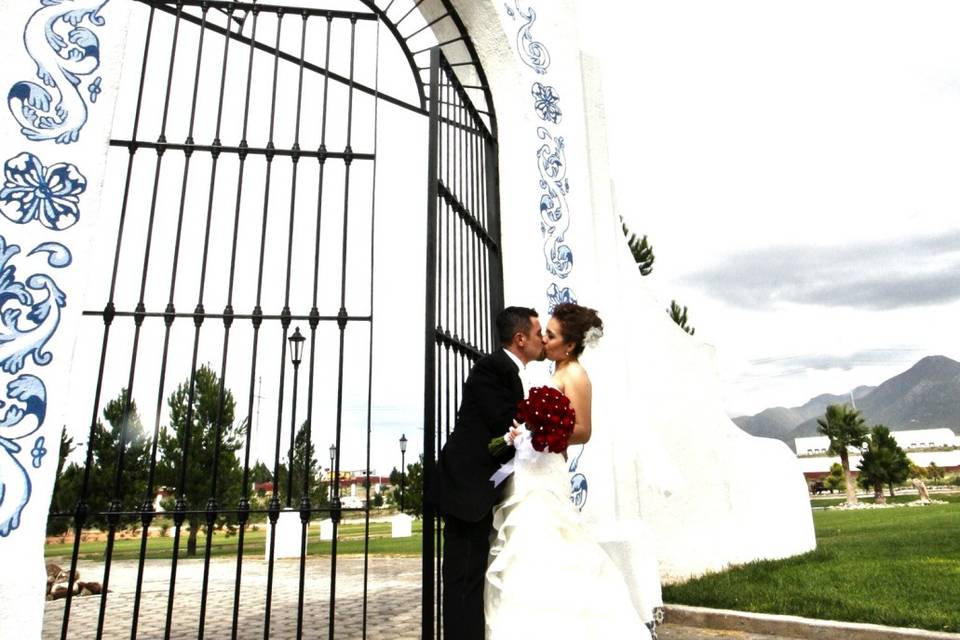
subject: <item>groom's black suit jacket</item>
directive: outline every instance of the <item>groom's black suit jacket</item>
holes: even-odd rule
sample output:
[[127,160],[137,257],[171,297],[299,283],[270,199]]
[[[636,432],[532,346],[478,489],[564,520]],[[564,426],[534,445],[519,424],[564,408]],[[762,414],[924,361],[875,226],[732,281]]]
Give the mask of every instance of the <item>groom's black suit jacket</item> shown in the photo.
[[504,485],[495,488],[490,478],[502,463],[512,458],[515,449],[508,447],[498,460],[489,453],[488,444],[493,438],[504,435],[511,425],[519,402],[523,397],[523,387],[518,375],[518,367],[503,350],[498,348],[494,353],[483,357],[474,365],[463,387],[462,398],[454,429],[440,452],[435,477],[429,492],[429,498],[441,512],[467,522],[477,522],[491,513],[493,507],[501,498]]

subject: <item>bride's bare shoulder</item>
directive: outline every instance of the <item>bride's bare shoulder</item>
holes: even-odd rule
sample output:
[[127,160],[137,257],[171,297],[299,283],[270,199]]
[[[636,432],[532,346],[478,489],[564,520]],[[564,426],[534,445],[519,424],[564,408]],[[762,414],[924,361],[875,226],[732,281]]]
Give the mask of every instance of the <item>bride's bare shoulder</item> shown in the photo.
[[560,380],[565,387],[573,386],[590,388],[591,383],[588,374],[582,365],[578,362],[571,362],[566,366],[557,374],[556,378]]

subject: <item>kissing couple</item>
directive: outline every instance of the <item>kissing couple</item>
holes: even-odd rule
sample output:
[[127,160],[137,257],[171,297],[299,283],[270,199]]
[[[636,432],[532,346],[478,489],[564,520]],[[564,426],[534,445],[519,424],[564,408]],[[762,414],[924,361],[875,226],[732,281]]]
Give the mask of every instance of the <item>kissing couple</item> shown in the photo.
[[[571,499],[565,451],[519,452],[526,436],[515,420],[519,404],[527,393],[520,376],[530,362],[547,359],[554,363],[550,385],[567,397],[576,417],[568,444],[584,444],[591,438],[591,382],[579,358],[586,346],[597,343],[604,325],[595,310],[575,304],[557,304],[543,332],[536,309],[510,306],[497,315],[496,326],[501,348],[475,362],[464,385],[455,427],[440,452],[435,476],[427,496],[443,516],[442,605],[444,636],[451,640],[499,640],[539,638],[595,637],[649,640],[651,634],[636,612],[623,576],[600,546],[589,536]],[[491,477],[513,458],[513,472],[505,482],[495,484]],[[491,453],[490,441],[501,437],[511,445],[498,454]]]

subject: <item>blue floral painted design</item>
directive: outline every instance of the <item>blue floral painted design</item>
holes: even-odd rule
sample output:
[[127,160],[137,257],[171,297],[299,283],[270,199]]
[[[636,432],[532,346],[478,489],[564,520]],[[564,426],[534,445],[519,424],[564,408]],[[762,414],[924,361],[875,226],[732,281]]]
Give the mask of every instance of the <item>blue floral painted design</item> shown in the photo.
[[39,436],[36,440],[33,448],[31,452],[32,458],[32,463],[33,467],[39,469],[41,466],[43,457],[48,453],[47,449],[44,446],[45,440],[44,436]]
[[89,94],[91,103],[96,103],[97,98],[100,94],[102,92],[101,85],[102,78],[98,76],[88,87]]
[[559,103],[560,96],[554,87],[536,82],[531,86],[531,93],[534,98],[534,107],[538,115],[542,120],[551,122],[555,124],[559,124],[562,118],[562,113],[558,103]]
[[0,213],[13,222],[24,225],[38,219],[45,227],[58,231],[71,227],[80,219],[79,196],[86,190],[87,180],[74,165],[67,163],[58,163],[46,168],[37,157],[28,152],[23,152],[5,162],[3,187],[0,191]]
[[548,312],[552,313],[556,305],[563,303],[577,303],[577,299],[572,290],[568,287],[560,289],[556,283],[551,283],[548,287],[546,291],[548,302]]

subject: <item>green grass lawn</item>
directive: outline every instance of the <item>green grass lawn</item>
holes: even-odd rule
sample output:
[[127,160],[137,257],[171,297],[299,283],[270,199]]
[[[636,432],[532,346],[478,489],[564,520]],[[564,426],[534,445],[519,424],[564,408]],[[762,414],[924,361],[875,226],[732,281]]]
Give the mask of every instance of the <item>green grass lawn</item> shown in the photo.
[[826,510],[813,513],[818,549],[807,554],[783,560],[757,562],[664,588],[664,600],[671,603],[920,628],[938,631],[960,632],[960,494],[931,496],[950,504],[857,511]]
[[[371,523],[369,549],[370,554],[417,555],[421,553],[422,520],[413,520],[413,536],[406,538],[391,538],[391,524],[384,522]],[[358,554],[364,551],[364,523],[346,522],[338,528],[338,554]],[[265,550],[267,524],[259,523],[256,531],[248,527],[244,537],[244,554],[263,557]],[[216,531],[211,541],[211,556],[236,556],[239,536],[222,531]],[[146,559],[168,559],[172,556],[173,537],[150,537],[147,544]],[[112,556],[113,560],[138,559],[140,551],[140,537],[133,539],[120,539],[115,541]],[[104,558],[106,541],[81,542],[78,557],[82,560],[98,561]],[[46,544],[45,555],[49,560],[70,558],[73,546],[72,537],[68,535],[65,543]],[[310,531],[308,546],[308,555],[329,555],[332,543],[319,541],[319,530],[314,526]],[[198,536],[197,548],[199,558],[204,554],[206,537],[201,530]],[[185,531],[180,537],[179,557],[186,557],[187,536]]]

